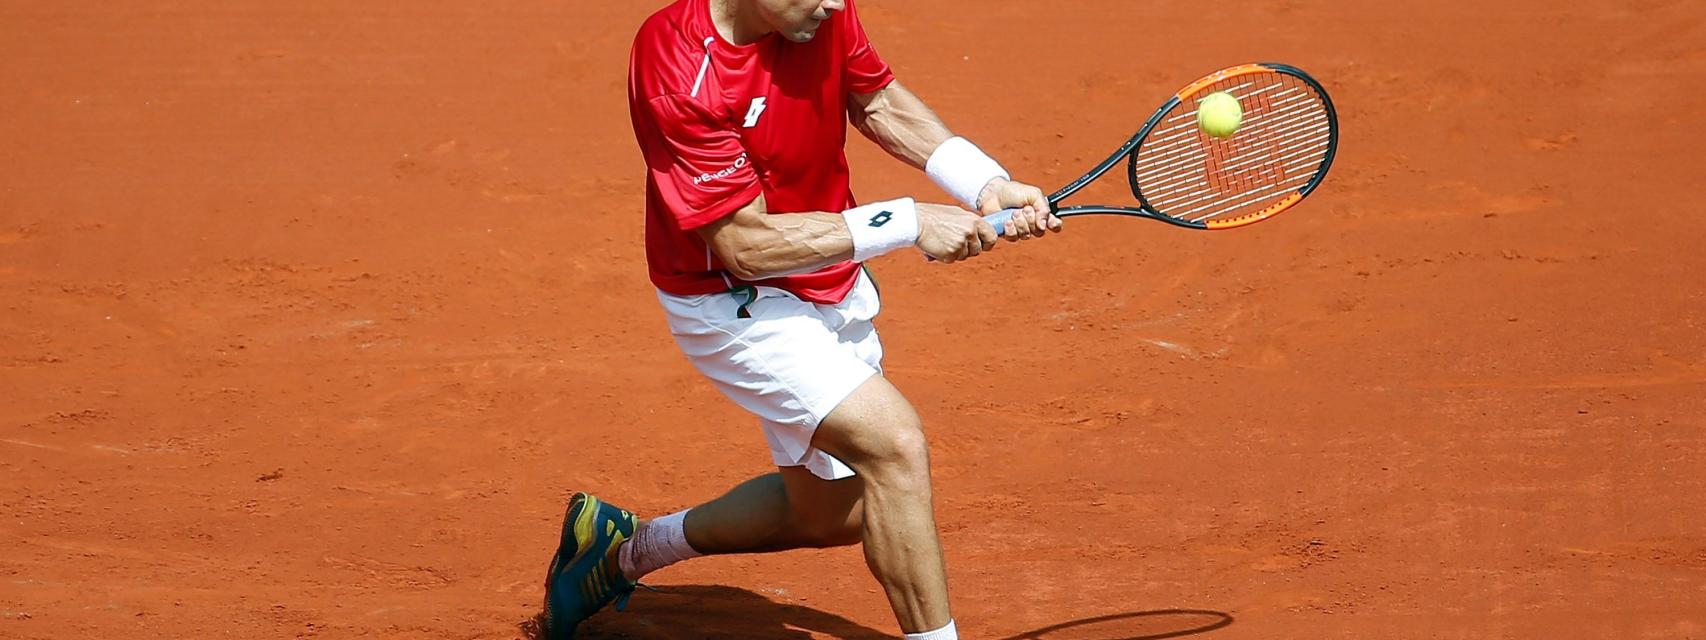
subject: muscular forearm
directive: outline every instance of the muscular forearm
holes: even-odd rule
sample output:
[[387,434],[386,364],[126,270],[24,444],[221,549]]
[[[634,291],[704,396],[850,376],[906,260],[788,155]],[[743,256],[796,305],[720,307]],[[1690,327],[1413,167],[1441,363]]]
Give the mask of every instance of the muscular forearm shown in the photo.
[[765,215],[761,225],[741,229],[743,245],[723,252],[726,265],[736,276],[747,281],[814,271],[823,267],[851,259],[854,253],[854,244],[846,222],[840,213],[812,212],[783,215]]
[[953,206],[919,203],[907,198],[872,203],[839,213],[816,212],[769,215],[762,196],[730,215],[697,230],[733,276],[750,281],[814,271],[849,259],[861,262],[897,250],[914,246],[939,260],[952,261],[978,254],[984,246],[974,250],[972,245],[995,242],[995,234],[975,215]]
[[919,98],[896,81],[872,94],[853,95],[853,107],[850,114],[854,127],[893,156],[919,169],[923,169],[931,154],[945,141],[954,136],[944,122]]

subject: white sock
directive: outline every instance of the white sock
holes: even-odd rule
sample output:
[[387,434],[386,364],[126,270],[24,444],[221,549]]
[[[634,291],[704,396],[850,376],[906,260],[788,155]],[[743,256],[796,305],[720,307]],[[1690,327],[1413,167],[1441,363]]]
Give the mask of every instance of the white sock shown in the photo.
[[688,545],[685,534],[684,523],[687,509],[667,516],[645,521],[639,528],[632,539],[622,546],[618,553],[619,566],[624,577],[635,582],[645,575],[675,563],[703,555]]
[[955,622],[951,619],[947,625],[939,629],[932,631],[916,633],[909,633],[904,635],[905,640],[958,640],[958,636]]

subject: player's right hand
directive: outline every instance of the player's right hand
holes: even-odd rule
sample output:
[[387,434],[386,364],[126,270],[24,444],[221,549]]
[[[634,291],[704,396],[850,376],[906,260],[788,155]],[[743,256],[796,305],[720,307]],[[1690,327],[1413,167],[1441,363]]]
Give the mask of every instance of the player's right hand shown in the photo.
[[976,256],[995,247],[999,237],[993,228],[978,215],[956,206],[922,203],[918,203],[917,210],[920,228],[919,238],[916,244],[924,253],[940,262],[951,263]]

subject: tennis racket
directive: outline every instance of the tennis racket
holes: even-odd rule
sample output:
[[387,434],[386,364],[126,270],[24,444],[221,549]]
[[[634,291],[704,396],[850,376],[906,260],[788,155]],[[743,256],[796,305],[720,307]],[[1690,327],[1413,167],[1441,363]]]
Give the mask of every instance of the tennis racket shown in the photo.
[[[1052,211],[1061,218],[1082,215],[1121,215],[1152,219],[1191,229],[1217,230],[1241,227],[1273,217],[1289,209],[1311,194],[1326,176],[1336,153],[1339,129],[1335,109],[1324,87],[1302,70],[1284,64],[1262,63],[1232,67],[1209,75],[1185,87],[1163,104],[1127,142],[1087,174],[1047,197]],[[1061,203],[1123,162],[1137,206],[1078,205],[1061,207]],[[1227,138],[1211,137],[1199,127],[1196,114],[1200,100],[1216,92],[1226,92],[1237,98],[1244,112],[1241,126]],[[984,219],[1002,234],[1015,209],[987,215]]]

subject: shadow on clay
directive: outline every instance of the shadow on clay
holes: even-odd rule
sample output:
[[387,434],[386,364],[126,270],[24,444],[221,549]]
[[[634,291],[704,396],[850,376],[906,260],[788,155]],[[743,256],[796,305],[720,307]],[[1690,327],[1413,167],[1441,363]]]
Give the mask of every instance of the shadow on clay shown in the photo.
[[[590,619],[577,631],[576,638],[590,640],[727,640],[743,639],[764,640],[809,640],[826,636],[843,640],[886,640],[891,636],[833,614],[798,605],[776,602],[763,595],[742,589],[720,586],[681,585],[657,587],[655,591],[637,592],[625,612],[605,611]],[[536,618],[520,624],[525,637],[531,640],[542,640]]]
[[[803,606],[776,602],[765,596],[747,590],[722,586],[682,585],[638,593],[625,613],[604,612],[584,623],[576,636],[586,640],[808,640],[825,637],[841,640],[886,640],[896,637],[836,615]],[[1188,609],[1167,609],[1104,615],[1059,623],[1006,637],[1001,640],[1162,640],[1212,632],[1232,624],[1234,618],[1226,612]],[[518,625],[528,640],[542,640],[536,617]]]
[[1230,614],[1220,611],[1188,609],[1163,609],[1097,616],[1061,623],[1006,637],[1001,640],[1160,640],[1208,633],[1231,625],[1235,620]]

